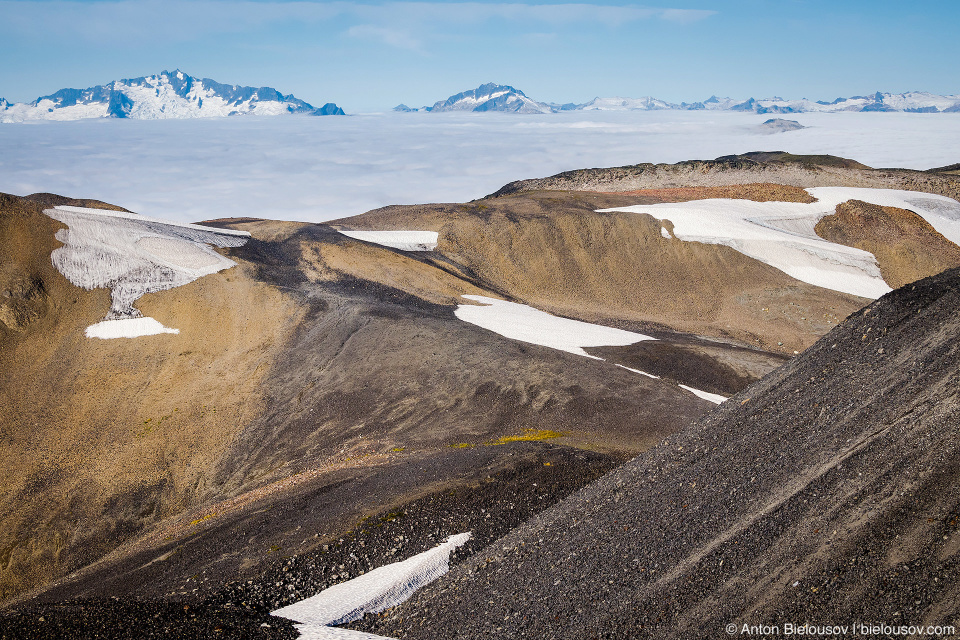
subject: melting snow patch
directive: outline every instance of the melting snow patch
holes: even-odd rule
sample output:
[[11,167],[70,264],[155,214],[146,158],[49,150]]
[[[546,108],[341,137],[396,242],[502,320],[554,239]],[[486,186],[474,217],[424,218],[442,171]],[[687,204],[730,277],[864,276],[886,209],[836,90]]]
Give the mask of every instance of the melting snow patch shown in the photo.
[[167,333],[179,334],[179,329],[173,329],[165,327],[152,317],[141,317],[113,320],[106,320],[87,327],[85,334],[88,338],[110,339],[119,338],[129,338]]
[[641,375],[654,379],[660,379],[660,377],[643,371],[627,367],[621,364],[616,364],[616,366]]
[[716,404],[720,404],[727,400],[728,398],[724,396],[703,391],[681,384],[678,386],[705,400],[709,401]]
[[304,625],[296,625],[300,635],[298,640],[395,640],[395,639],[364,632],[327,626],[303,624]]
[[361,240],[405,251],[431,251],[435,249],[438,243],[438,232],[430,231],[397,230],[379,231],[345,230],[338,229],[339,233],[355,239]]
[[463,295],[468,299],[480,302],[484,306],[468,305],[459,305],[454,314],[460,319],[514,340],[540,345],[595,359],[602,359],[587,353],[582,347],[613,346],[623,346],[646,340],[656,340],[650,336],[614,328],[558,317],[525,305],[476,295]]
[[[234,262],[215,252],[209,245],[220,247],[237,247],[247,243],[248,233],[156,219],[129,213],[64,206],[59,206],[45,211],[48,216],[66,224],[68,229],[57,231],[56,238],[65,245],[53,251],[50,257],[54,265],[73,285],[87,289],[105,287],[111,289],[112,304],[106,320],[139,319],[140,313],[132,304],[145,293],[160,291],[184,285],[201,277],[234,266]],[[153,321],[157,326],[141,323],[124,325],[137,328],[121,329],[117,325],[101,323],[89,328],[87,335],[93,337],[132,337],[136,331],[160,328],[141,335],[172,331]],[[127,331],[121,335],[98,335],[102,330],[111,333]],[[108,329],[98,329],[103,324]]]
[[352,580],[332,586],[316,595],[276,610],[271,614],[295,621],[302,638],[313,639],[342,638],[346,640],[376,639],[380,636],[330,627],[359,619],[368,613],[377,613],[398,605],[406,600],[418,589],[445,574],[449,568],[449,555],[453,550],[467,542],[471,536],[469,532],[452,536],[438,546],[403,561],[386,565]]
[[869,298],[877,298],[891,290],[881,275],[874,256],[869,252],[829,242],[817,236],[813,228],[821,218],[834,213],[838,204],[855,199],[883,206],[891,206],[915,211],[951,242],[960,245],[960,203],[947,197],[908,191],[866,188],[822,187],[807,189],[818,201],[813,203],[764,202],[730,199],[715,199],[599,210],[648,213],[658,219],[673,221],[673,236],[682,240],[725,245],[774,267],[803,282],[842,292]]

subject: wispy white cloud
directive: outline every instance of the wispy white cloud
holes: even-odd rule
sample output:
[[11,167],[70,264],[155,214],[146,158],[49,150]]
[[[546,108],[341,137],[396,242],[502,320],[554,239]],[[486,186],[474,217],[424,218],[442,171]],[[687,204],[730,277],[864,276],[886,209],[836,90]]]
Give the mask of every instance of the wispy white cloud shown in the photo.
[[622,6],[589,3],[549,4],[462,2],[386,2],[373,4],[350,2],[264,2],[220,0],[135,0],[76,2],[66,1],[36,2],[25,0],[0,0],[0,32],[23,37],[63,37],[107,44],[111,42],[179,42],[200,39],[212,34],[255,32],[264,28],[293,21],[302,24],[318,24],[340,19],[355,22],[346,33],[354,37],[373,37],[391,46],[411,49],[420,44],[417,33],[445,27],[475,26],[499,19],[518,26],[596,24],[613,27],[644,20],[660,20],[688,23],[709,18],[715,11],[660,8],[630,5]]
[[376,41],[386,45],[402,49],[422,52],[422,41],[408,32],[400,29],[370,24],[352,25],[346,32],[348,36],[360,39]]

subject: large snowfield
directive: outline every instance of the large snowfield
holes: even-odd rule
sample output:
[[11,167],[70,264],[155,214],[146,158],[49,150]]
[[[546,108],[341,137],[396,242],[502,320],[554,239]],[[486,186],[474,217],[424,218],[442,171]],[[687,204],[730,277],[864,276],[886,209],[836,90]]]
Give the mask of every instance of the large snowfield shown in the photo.
[[874,299],[892,290],[882,278],[874,256],[869,252],[826,241],[816,234],[815,227],[821,218],[834,213],[838,204],[854,199],[874,204],[913,210],[951,242],[960,245],[960,202],[942,196],[903,190],[836,187],[806,189],[817,201],[812,203],[756,202],[747,200],[713,199],[653,205],[643,205],[599,210],[646,213],[658,219],[672,221],[674,236],[681,240],[725,245],[779,269],[797,280],[834,290]]
[[785,150],[794,153],[826,153],[852,158],[871,166],[924,169],[956,163],[960,141],[960,114],[862,113],[810,113],[785,115],[808,128],[769,135],[756,128],[771,116],[731,112],[613,112],[595,111],[536,115],[489,113],[394,113],[333,117],[241,117],[193,120],[97,120],[3,125],[0,129],[0,191],[20,195],[42,192],[101,199],[147,215],[195,221],[234,215],[315,222],[358,214],[383,205],[466,201],[492,193],[508,182],[580,168],[701,159],[759,150]]

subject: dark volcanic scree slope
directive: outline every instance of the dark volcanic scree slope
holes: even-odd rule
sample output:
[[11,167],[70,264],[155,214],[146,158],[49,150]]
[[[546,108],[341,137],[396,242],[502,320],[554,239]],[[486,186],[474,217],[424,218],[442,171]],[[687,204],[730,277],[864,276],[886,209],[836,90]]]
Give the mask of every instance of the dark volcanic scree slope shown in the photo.
[[689,427],[493,544],[370,627],[381,633],[408,638],[638,638],[724,637],[727,625],[851,625],[856,622],[892,625],[960,625],[960,442],[958,426],[960,375],[960,270],[955,269],[901,288],[859,311],[801,355]]

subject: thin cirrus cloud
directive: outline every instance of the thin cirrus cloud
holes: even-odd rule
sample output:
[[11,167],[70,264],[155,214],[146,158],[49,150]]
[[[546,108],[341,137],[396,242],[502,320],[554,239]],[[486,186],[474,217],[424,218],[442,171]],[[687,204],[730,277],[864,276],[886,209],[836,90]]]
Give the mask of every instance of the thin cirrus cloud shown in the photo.
[[346,33],[350,37],[376,41],[384,45],[424,53],[426,41],[442,33],[449,36],[448,30],[460,28],[473,28],[498,21],[521,27],[539,28],[543,26],[559,29],[571,25],[595,24],[612,29],[633,22],[657,19],[675,23],[686,24],[702,20],[717,12],[706,10],[667,9],[638,6],[620,6],[582,3],[566,4],[486,3],[475,2],[458,3],[395,2],[375,5],[359,4],[344,5],[343,14],[367,21],[363,24],[351,26]]
[[181,42],[214,34],[255,33],[287,23],[318,25],[346,20],[346,35],[359,38],[371,38],[397,48],[418,49],[423,45],[418,32],[428,32],[435,28],[466,27],[502,20],[519,26],[593,24],[615,27],[636,21],[657,19],[682,24],[703,20],[717,12],[707,10],[681,9],[580,3],[570,4],[487,3],[479,2],[388,2],[371,4],[350,2],[270,2],[215,0],[198,1],[170,0],[132,0],[83,2],[56,0],[48,2],[17,0],[0,0],[0,15],[5,16],[0,35],[27,37],[52,35],[93,41],[116,40]]
[[421,39],[404,30],[370,24],[352,25],[346,32],[347,36],[362,40],[374,41],[396,48],[419,52],[423,52],[423,43]]

